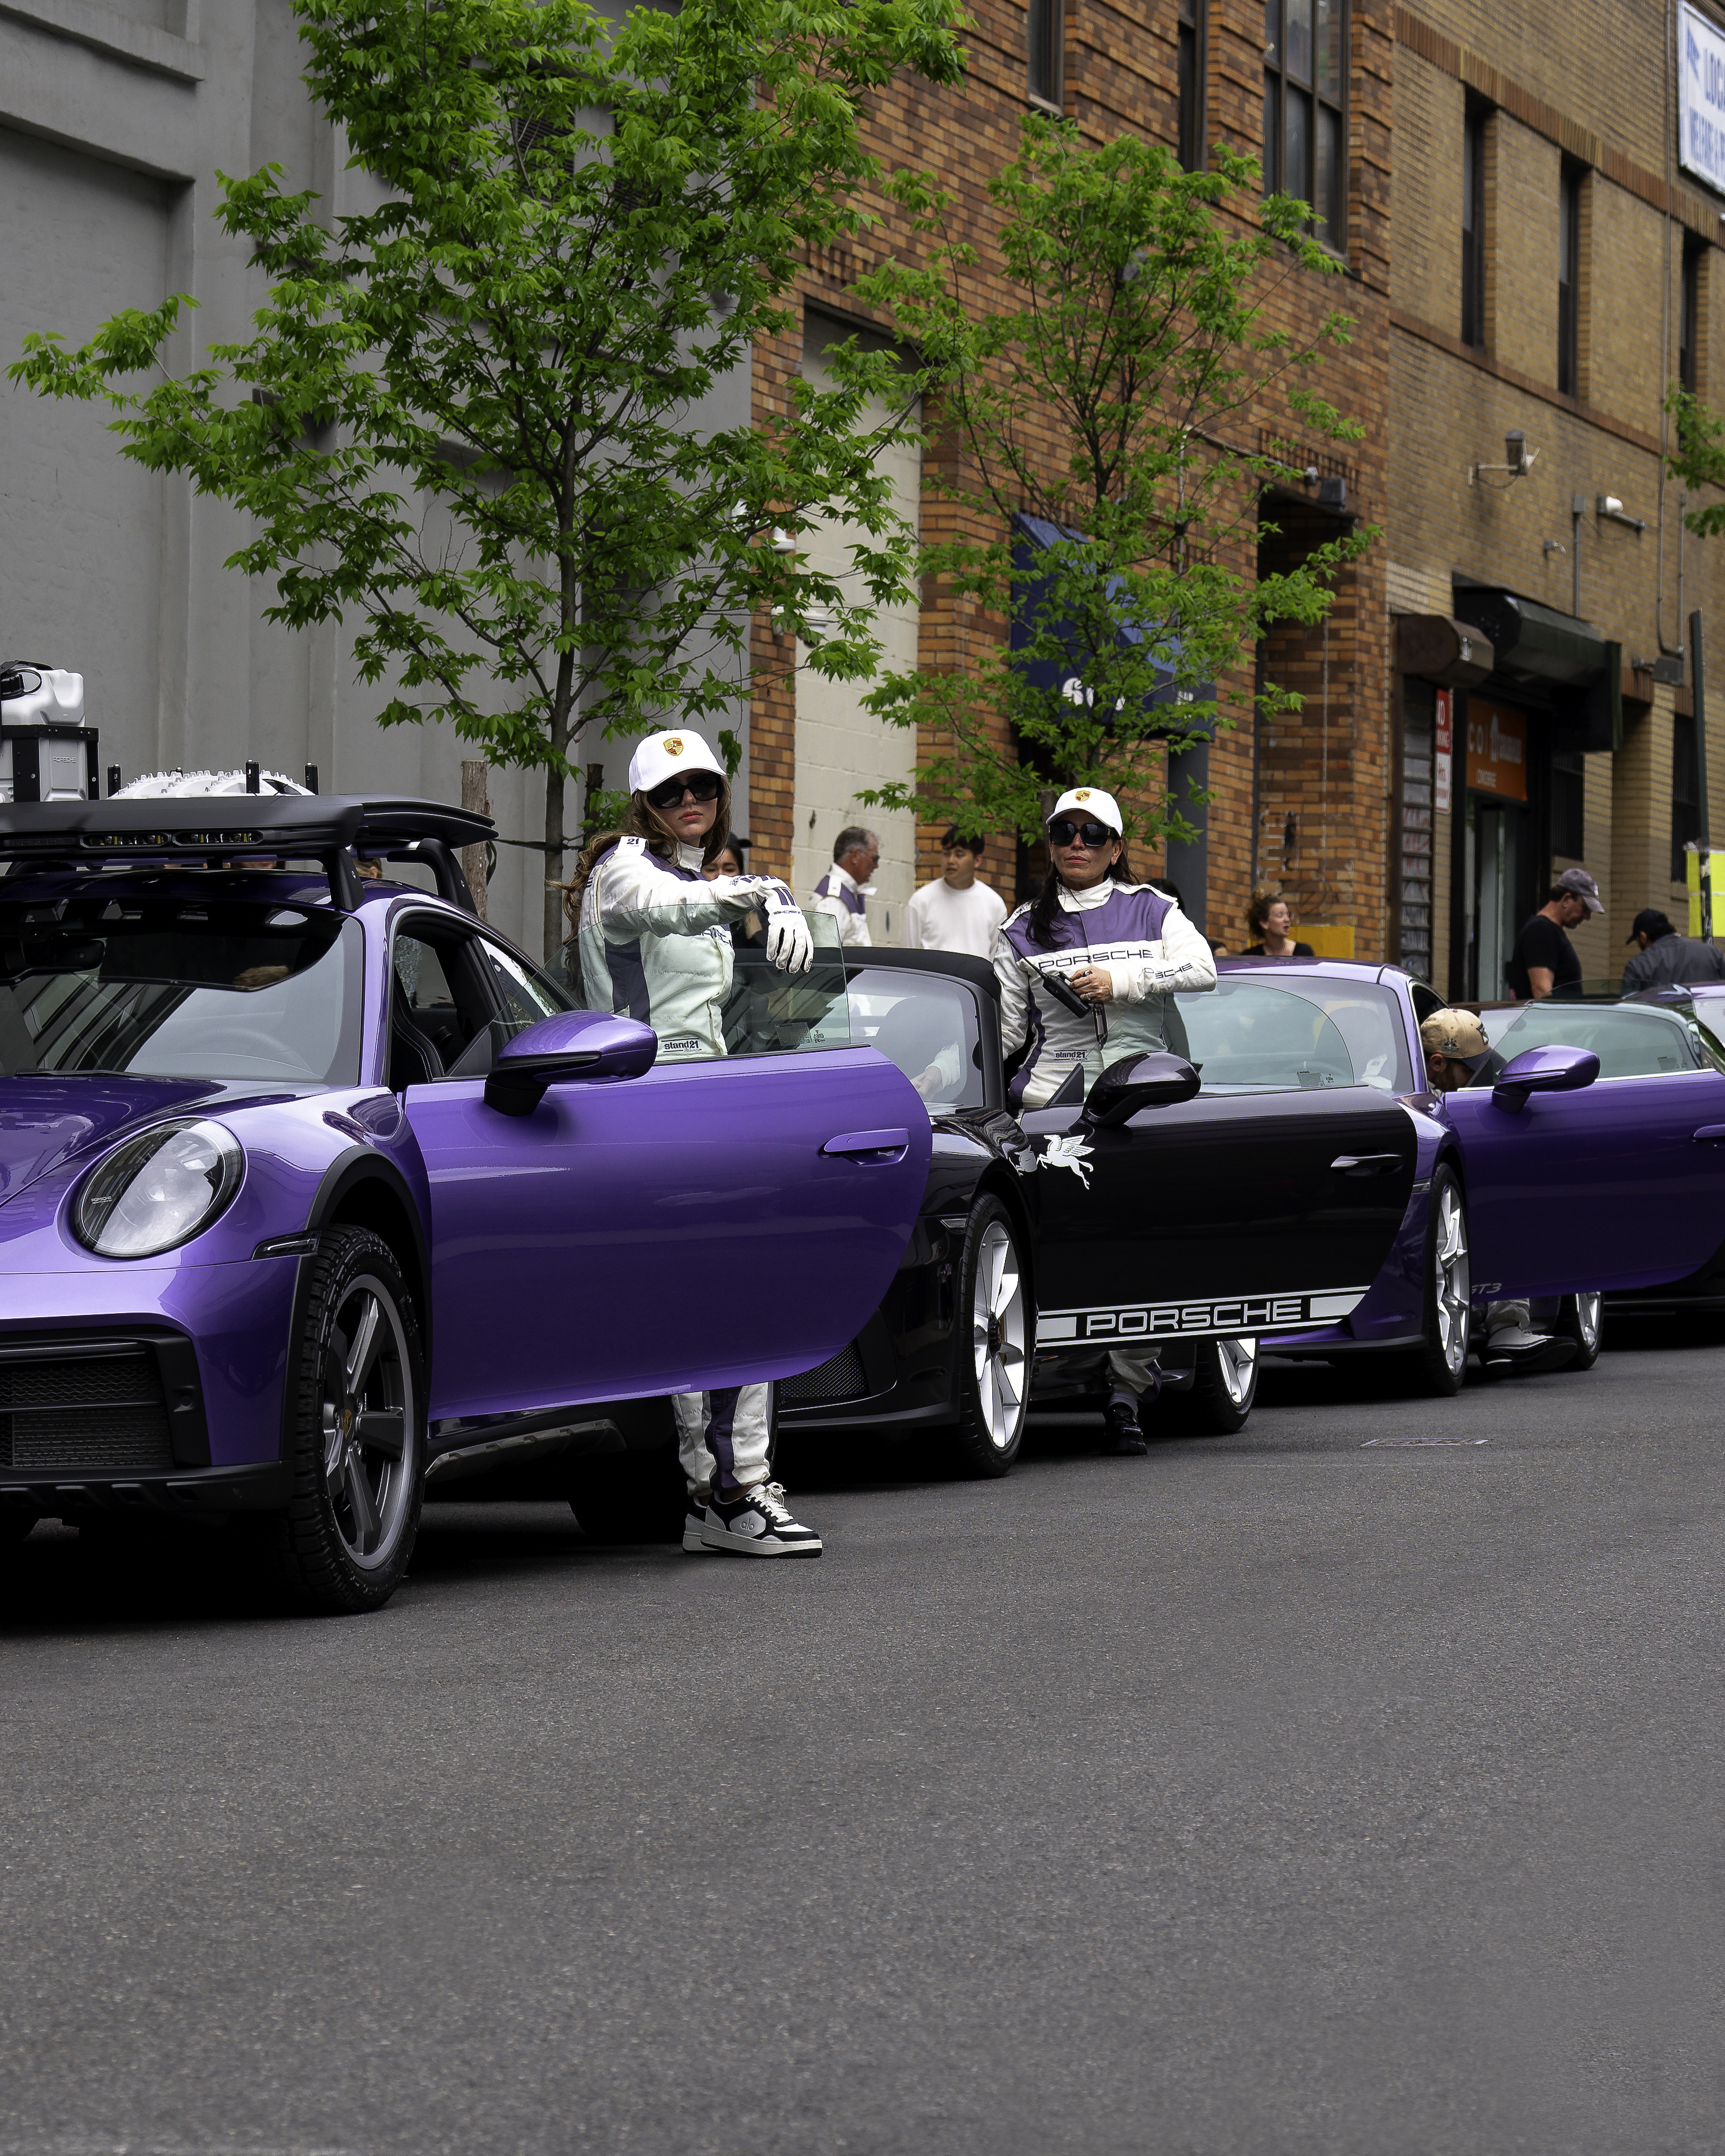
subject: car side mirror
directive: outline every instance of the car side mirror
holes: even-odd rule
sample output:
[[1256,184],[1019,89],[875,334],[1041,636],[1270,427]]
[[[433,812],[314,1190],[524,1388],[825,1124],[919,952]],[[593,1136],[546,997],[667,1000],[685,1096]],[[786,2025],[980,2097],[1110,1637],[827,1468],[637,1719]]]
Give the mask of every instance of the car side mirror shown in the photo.
[[1510,1113],[1519,1113],[1530,1093],[1568,1091],[1590,1086],[1599,1075],[1599,1060],[1594,1052],[1558,1045],[1528,1048],[1504,1067],[1492,1086],[1493,1106]]
[[506,1043],[485,1081],[484,1097],[488,1107],[516,1117],[532,1115],[552,1085],[611,1082],[639,1076],[652,1067],[657,1054],[657,1033],[638,1021],[598,1011],[562,1012],[534,1023]]
[[1189,1061],[1168,1051],[1156,1051],[1119,1059],[1103,1070],[1091,1089],[1081,1119],[1087,1127],[1112,1127],[1126,1122],[1136,1113],[1148,1108],[1173,1105],[1194,1097],[1201,1090],[1201,1077]]

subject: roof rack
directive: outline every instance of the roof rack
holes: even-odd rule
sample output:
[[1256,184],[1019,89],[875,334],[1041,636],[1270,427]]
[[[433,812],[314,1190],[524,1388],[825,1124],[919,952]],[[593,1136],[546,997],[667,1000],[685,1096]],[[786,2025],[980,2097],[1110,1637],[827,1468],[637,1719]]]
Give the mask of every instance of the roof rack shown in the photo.
[[0,860],[20,867],[111,865],[118,862],[268,860],[286,855],[319,860],[329,875],[332,902],[340,911],[354,911],[363,895],[355,865],[355,849],[391,860],[421,860],[432,869],[440,897],[471,912],[474,904],[454,850],[490,839],[495,826],[489,816],[439,803],[411,798],[320,795],[234,795],[93,801],[0,803]]

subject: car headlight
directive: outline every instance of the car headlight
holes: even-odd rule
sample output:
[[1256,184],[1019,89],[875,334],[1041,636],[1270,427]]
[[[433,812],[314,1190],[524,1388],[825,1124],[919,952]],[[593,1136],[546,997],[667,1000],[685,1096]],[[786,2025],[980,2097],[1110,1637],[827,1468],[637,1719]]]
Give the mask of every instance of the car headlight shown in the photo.
[[244,1150],[228,1131],[216,1122],[203,1120],[158,1124],[124,1142],[88,1175],[73,1207],[72,1224],[80,1241],[99,1255],[115,1259],[138,1259],[159,1254],[187,1241],[212,1223],[227,1206],[239,1185],[244,1167]]

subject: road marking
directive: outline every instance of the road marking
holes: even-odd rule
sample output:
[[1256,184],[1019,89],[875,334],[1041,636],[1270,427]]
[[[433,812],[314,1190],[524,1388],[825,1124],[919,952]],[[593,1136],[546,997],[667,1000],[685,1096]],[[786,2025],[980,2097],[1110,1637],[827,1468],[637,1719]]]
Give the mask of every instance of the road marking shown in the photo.
[[1442,1436],[1395,1436],[1365,1440],[1360,1449],[1376,1447],[1458,1447],[1485,1445],[1489,1441],[1486,1437],[1474,1438]]

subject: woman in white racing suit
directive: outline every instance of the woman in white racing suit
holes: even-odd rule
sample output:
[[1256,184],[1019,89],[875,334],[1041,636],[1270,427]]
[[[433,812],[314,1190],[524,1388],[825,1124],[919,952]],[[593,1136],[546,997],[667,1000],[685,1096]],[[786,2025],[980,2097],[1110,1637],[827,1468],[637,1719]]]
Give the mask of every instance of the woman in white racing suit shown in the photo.
[[[1168,996],[1214,988],[1217,968],[1207,941],[1169,896],[1132,878],[1124,848],[1122,817],[1114,797],[1100,788],[1079,787],[1064,793],[1048,819],[1050,873],[1038,900],[1010,913],[996,934],[994,964],[1001,990],[1003,1049],[1027,1050],[1009,1091],[1014,1106],[1046,1106],[1077,1073],[1086,1091],[1108,1063],[1168,1045]],[[1111,1383],[1106,1450],[1118,1455],[1145,1453],[1139,1408],[1159,1389],[1160,1373],[1153,1355],[1113,1350],[1108,1358]]]
[[[724,1016],[734,971],[731,925],[754,914],[764,921],[768,961],[782,972],[806,973],[812,961],[812,935],[788,887],[773,878],[702,874],[723,846],[729,827],[730,790],[722,766],[700,734],[678,728],[649,737],[639,745],[629,767],[630,803],[623,830],[600,835],[583,851],[568,901],[578,911],[580,968],[588,1005],[637,1017],[658,1030],[660,1058],[672,1061],[724,1055]],[[680,1459],[689,1489],[683,1548],[763,1557],[819,1556],[820,1538],[792,1516],[769,1470],[771,1387],[764,1383],[675,1397]]]

